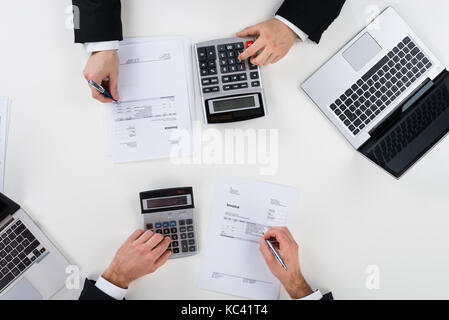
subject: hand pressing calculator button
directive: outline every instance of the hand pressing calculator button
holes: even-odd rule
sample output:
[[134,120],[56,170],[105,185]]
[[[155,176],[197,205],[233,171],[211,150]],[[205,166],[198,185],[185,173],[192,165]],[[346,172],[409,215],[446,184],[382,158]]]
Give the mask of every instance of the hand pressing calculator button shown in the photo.
[[[179,188],[159,190],[144,192],[140,193],[140,199],[144,226],[149,230],[171,238],[171,242],[168,249],[172,251],[171,259],[184,257],[193,255],[198,253],[198,243],[196,233],[193,193],[193,189],[190,187],[186,188]],[[206,51],[206,56],[212,54],[212,50]]]
[[[249,60],[245,61],[238,60],[239,55],[254,42],[253,39],[231,38],[199,43],[195,45],[200,89],[202,98],[204,118],[206,123],[224,123],[248,120],[265,116],[267,112],[263,84],[261,79],[259,67],[251,64]],[[251,83],[252,80],[257,80],[259,84],[256,86]]]

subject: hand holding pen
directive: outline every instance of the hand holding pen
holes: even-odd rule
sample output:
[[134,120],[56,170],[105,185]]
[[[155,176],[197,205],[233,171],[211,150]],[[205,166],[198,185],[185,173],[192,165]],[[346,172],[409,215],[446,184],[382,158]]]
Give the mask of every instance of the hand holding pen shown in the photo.
[[309,295],[313,292],[301,273],[299,261],[299,247],[289,230],[285,227],[273,227],[264,234],[260,241],[260,250],[270,270],[281,282],[289,294],[294,299],[298,299]]

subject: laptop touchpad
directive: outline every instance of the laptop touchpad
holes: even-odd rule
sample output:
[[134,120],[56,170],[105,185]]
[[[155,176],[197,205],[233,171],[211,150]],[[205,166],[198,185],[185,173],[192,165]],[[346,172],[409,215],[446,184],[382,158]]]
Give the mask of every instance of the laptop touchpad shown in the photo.
[[343,51],[343,56],[356,72],[360,71],[363,67],[375,57],[382,49],[382,48],[368,32],[366,32],[350,47],[344,52]]
[[0,296],[0,300],[42,300],[43,297],[41,295],[32,285],[26,278],[23,278],[18,282],[4,295]]

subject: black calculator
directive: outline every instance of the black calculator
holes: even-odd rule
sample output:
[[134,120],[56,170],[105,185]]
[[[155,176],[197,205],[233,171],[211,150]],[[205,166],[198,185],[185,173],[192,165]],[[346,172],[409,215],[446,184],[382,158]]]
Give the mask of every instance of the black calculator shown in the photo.
[[227,123],[248,120],[265,116],[267,112],[263,84],[259,67],[252,64],[249,60],[243,61],[238,61],[238,56],[247,48],[255,42],[251,39],[231,38],[197,43],[195,47],[198,74],[205,122],[209,124],[214,123]]
[[171,242],[168,249],[172,251],[170,258],[178,258],[195,255],[199,250],[196,229],[196,223],[194,210],[193,187],[184,187],[149,191],[140,193],[140,199],[144,228],[171,238]]

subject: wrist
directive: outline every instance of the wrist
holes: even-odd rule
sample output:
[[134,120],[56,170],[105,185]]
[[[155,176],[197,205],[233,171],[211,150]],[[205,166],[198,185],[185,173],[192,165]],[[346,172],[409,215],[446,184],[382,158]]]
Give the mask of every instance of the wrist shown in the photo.
[[109,267],[102,275],[103,278],[114,285],[123,289],[127,289],[129,285],[130,281],[125,277],[115,270],[113,268]]
[[311,288],[301,274],[299,277],[294,280],[289,282],[285,287],[287,291],[292,299],[300,299],[305,297],[313,293],[312,289]]

